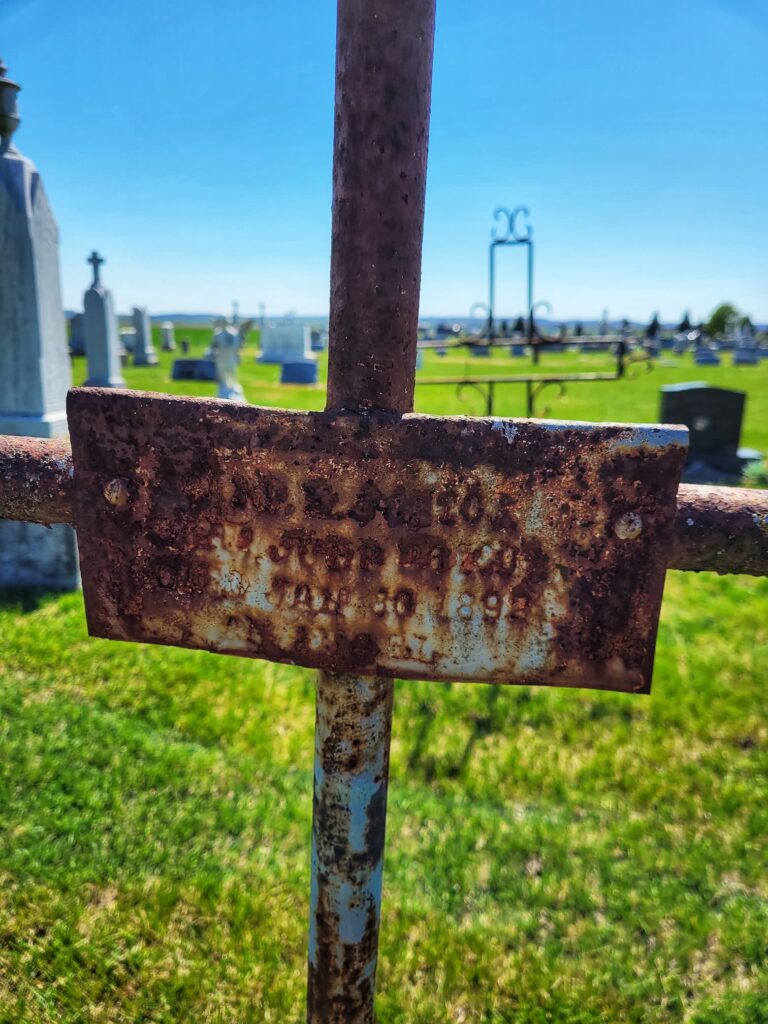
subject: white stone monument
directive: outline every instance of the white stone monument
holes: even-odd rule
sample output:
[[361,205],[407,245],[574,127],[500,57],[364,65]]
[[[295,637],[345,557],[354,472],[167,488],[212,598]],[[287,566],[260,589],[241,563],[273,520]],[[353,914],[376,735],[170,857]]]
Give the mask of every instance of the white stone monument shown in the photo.
[[136,332],[134,327],[120,327],[118,331],[119,344],[121,356],[124,366],[127,359],[127,354],[133,352],[135,344]]
[[252,326],[252,320],[240,324],[236,305],[235,311],[231,319],[222,318],[215,323],[215,333],[209,349],[210,356],[215,362],[218,387],[217,397],[233,401],[246,402],[242,387],[237,380],[238,369],[241,361],[240,352],[246,337]]
[[175,351],[176,349],[174,326],[173,322],[169,321],[164,321],[161,326],[162,342],[161,346],[163,351]]
[[276,325],[265,324],[261,332],[261,350],[258,362],[267,363],[284,363],[315,362],[311,349],[311,331],[309,327],[295,322],[288,322]]
[[134,365],[139,366],[158,364],[158,357],[153,345],[150,320],[146,307],[133,307],[132,320],[136,333],[133,352]]
[[95,250],[87,260],[93,268],[93,282],[84,295],[84,324],[85,344],[88,368],[87,386],[124,388],[127,384],[122,374],[121,349],[118,333],[118,326],[111,291],[102,285],[100,278],[100,267],[105,261]]
[[[57,227],[39,175],[31,161],[21,155],[10,142],[20,122],[15,105],[19,86],[7,78],[5,65],[0,60],[0,434],[58,437],[67,434],[65,399],[72,378],[61,294]],[[73,589],[80,584],[74,530],[62,524],[49,528],[35,524],[0,520],[0,584]]]

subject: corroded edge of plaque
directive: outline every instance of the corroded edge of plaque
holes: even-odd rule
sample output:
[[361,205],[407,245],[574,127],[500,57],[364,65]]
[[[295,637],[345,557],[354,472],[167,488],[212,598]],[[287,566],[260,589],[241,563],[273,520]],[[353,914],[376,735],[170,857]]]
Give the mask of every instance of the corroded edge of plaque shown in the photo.
[[91,635],[204,649],[337,671],[416,678],[573,686],[648,692],[676,493],[686,453],[688,431],[679,427],[453,417],[367,415],[292,412],[224,402],[112,390],[72,389],[67,402],[76,479],[76,520],[88,624]]

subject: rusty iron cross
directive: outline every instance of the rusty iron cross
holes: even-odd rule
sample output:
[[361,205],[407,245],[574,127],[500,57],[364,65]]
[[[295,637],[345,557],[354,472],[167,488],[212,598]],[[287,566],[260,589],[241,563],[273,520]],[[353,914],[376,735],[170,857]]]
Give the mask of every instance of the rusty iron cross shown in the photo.
[[0,445],[0,516],[44,522],[75,522],[89,631],[96,636],[204,649],[318,668],[307,1018],[313,1024],[373,1022],[394,677],[573,686],[648,693],[666,567],[768,573],[768,493],[678,486],[688,440],[684,428],[412,415],[431,80],[434,0],[338,0],[338,19],[329,377],[326,412],[298,413],[216,401],[93,389],[73,389],[67,402],[72,443],[5,438]]

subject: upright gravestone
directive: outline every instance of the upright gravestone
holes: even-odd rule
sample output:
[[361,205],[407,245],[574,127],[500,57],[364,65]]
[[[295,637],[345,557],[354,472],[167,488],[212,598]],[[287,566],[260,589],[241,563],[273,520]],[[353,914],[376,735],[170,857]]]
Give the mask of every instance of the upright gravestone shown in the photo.
[[[61,294],[58,246],[58,230],[37,169],[10,142],[20,122],[15,108],[19,86],[6,77],[6,66],[0,60],[0,434],[52,437],[67,435],[66,394],[71,384],[71,371]],[[71,527],[59,525],[48,528],[35,524],[0,520],[0,584],[72,589],[78,586],[79,576],[75,536]]]
[[161,346],[163,351],[175,351],[176,349],[174,325],[171,321],[164,321],[161,326],[162,343]]
[[296,322],[288,322],[279,324],[265,324],[261,331],[259,363],[312,362],[314,358],[312,354],[311,343],[311,332],[309,327]]
[[84,295],[84,329],[88,370],[87,386],[124,388],[126,384],[122,374],[121,349],[118,334],[118,324],[114,309],[112,294],[100,281],[100,267],[106,261],[94,250],[87,261],[93,268],[93,282]]
[[694,364],[700,366],[719,366],[721,361],[716,351],[706,345],[698,346],[694,351]]
[[133,352],[134,365],[139,366],[154,365],[158,364],[158,357],[152,342],[151,327],[148,312],[145,307],[133,307],[132,320],[136,333]]
[[280,382],[284,384],[316,384],[318,379],[317,361],[311,349],[311,332],[309,327],[298,323],[289,322],[278,325],[265,325],[261,332],[261,347],[260,362],[281,364],[281,373]]
[[732,362],[734,366],[746,366],[757,365],[760,361],[759,353],[757,347],[753,344],[746,344],[746,343],[734,349]]
[[740,437],[747,395],[743,392],[713,387],[700,381],[662,386],[661,391],[660,422],[683,424],[689,429],[689,449],[684,477],[687,481],[700,483],[737,482],[748,463],[761,457],[758,451],[740,447]]
[[133,352],[135,344],[136,332],[133,327],[120,327],[118,334],[120,354],[123,365],[127,363],[128,354]]
[[69,319],[69,342],[70,354],[80,356],[85,355],[84,313],[75,313]]

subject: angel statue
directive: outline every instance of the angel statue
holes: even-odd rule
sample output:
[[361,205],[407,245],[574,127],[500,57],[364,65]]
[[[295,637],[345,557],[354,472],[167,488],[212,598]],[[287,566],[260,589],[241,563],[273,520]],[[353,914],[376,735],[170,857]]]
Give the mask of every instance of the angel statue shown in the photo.
[[243,390],[237,379],[238,368],[241,360],[240,354],[245,338],[252,327],[253,321],[249,320],[240,323],[236,305],[231,318],[220,317],[214,323],[214,334],[209,353],[215,362],[218,387],[217,397],[234,401],[245,402]]

